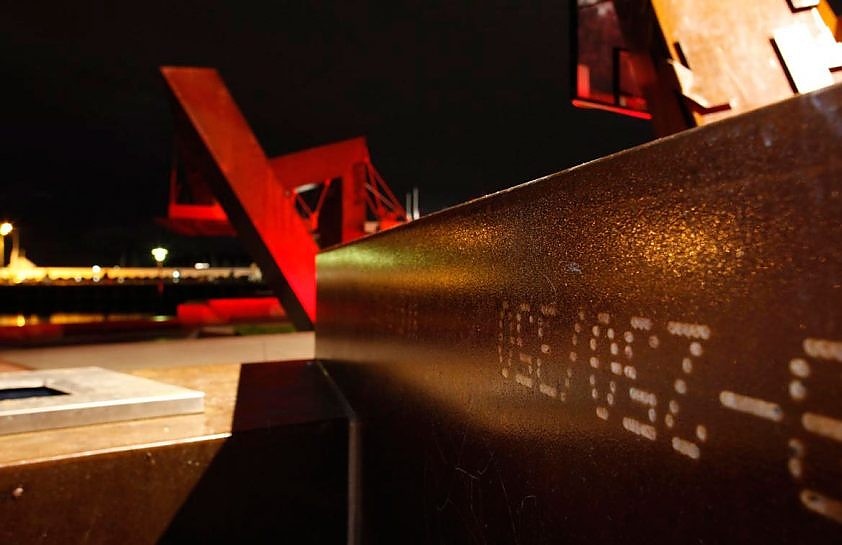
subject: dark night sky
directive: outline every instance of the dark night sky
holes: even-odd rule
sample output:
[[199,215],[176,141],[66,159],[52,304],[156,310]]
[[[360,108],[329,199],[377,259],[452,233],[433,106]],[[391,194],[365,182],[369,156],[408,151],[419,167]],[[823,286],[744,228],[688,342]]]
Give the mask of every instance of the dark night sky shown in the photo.
[[569,105],[568,7],[565,1],[505,2],[314,2],[172,1],[140,2],[3,2],[0,12],[0,62],[3,74],[0,147],[3,169],[0,184],[0,214],[17,222],[27,256],[40,265],[152,262],[147,250],[159,240],[176,248],[174,259],[190,260],[202,257],[179,248],[203,246],[182,241],[155,225],[154,218],[165,215],[171,145],[170,109],[158,66],[166,64],[218,67],[269,156],[359,135],[367,135],[374,164],[399,196],[419,186],[424,213],[536,178],[652,139],[649,123],[593,110],[578,110]]

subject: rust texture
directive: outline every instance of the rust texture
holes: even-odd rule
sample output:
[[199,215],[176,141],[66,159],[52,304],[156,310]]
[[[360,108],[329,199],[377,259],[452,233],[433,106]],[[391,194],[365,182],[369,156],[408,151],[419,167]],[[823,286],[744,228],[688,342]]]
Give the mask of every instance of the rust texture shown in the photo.
[[348,397],[361,422],[362,531],[365,543],[839,543],[842,538],[842,374],[842,87],[836,85],[669,137],[423,218],[408,225],[318,255],[318,314],[316,352]]
[[756,0],[749,2],[722,0],[582,0],[572,4],[573,21],[577,28],[571,47],[575,61],[573,105],[601,108],[638,117],[651,116],[656,134],[663,136],[742,113],[842,81],[842,44],[837,43],[839,33],[836,15],[826,1],[797,2],[782,0]]

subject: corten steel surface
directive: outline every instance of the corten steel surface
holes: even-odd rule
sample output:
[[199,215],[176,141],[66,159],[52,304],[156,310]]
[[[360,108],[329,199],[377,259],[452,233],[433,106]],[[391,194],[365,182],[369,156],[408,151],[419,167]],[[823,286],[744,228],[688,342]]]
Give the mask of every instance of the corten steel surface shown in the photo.
[[276,177],[272,167],[217,71],[212,69],[164,67],[161,71],[175,99],[176,123],[182,134],[196,135],[190,141],[195,151],[205,159],[204,172],[213,173],[205,178],[248,251],[259,265],[267,283],[272,286],[291,320],[299,329],[310,329],[315,318],[315,256],[317,248],[304,223],[295,211],[294,194],[286,189]]
[[170,192],[169,217],[161,222],[179,233],[191,235],[239,235],[299,329],[310,329],[315,318],[315,253],[319,248],[353,240],[364,235],[372,222],[379,231],[407,221],[406,212],[372,164],[365,138],[358,137],[268,159],[216,70],[203,68],[163,67],[161,71],[174,98],[176,137]]
[[836,86],[670,137],[459,206],[318,256],[317,358],[322,359],[360,418],[364,543],[842,543],[842,193],[842,87]]
[[642,119],[652,119],[646,108],[646,102],[630,61],[629,51],[622,33],[613,0],[591,1],[570,2],[571,26],[576,31],[571,34],[571,76],[573,104],[580,107],[602,109]]
[[210,366],[138,371],[140,375],[207,391],[207,411],[202,414],[79,427],[0,437],[0,543],[88,544],[223,543],[306,543],[316,545],[346,542],[348,422],[343,402],[320,368],[307,362],[274,362],[262,364]]
[[640,93],[646,98],[645,107],[651,113],[656,134],[664,135],[725,118],[842,81],[842,44],[836,43],[837,18],[826,1],[756,0],[745,2],[729,0],[580,0],[573,5],[573,20],[579,25],[572,47],[576,62],[574,104],[594,105],[638,115]]

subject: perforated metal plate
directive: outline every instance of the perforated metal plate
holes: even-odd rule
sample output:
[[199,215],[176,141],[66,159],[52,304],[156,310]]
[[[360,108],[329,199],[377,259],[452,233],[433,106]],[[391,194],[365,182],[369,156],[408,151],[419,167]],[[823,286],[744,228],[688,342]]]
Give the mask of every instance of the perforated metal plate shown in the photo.
[[361,418],[363,535],[365,543],[842,543],[842,192],[842,88],[837,86],[682,133],[424,218],[409,225],[319,255],[317,351]]

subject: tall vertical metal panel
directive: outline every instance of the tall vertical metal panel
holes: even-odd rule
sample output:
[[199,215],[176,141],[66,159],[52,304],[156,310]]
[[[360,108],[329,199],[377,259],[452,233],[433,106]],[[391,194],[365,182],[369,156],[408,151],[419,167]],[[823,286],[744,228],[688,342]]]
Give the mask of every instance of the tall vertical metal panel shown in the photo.
[[318,316],[316,350],[360,417],[361,536],[364,543],[842,543],[842,88],[838,85],[663,139],[438,213],[399,228],[318,255]]

